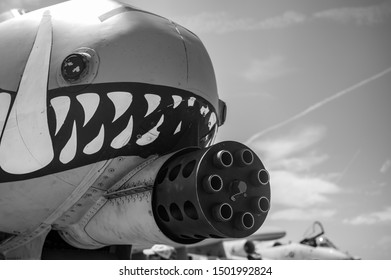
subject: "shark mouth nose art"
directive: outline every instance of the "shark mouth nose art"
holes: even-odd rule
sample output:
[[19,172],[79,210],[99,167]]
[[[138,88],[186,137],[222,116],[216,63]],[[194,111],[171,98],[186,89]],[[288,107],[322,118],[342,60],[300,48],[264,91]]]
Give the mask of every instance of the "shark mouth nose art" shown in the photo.
[[145,158],[153,154],[162,154],[191,145],[205,147],[211,144],[217,130],[218,120],[215,110],[206,100],[188,91],[172,87],[132,82],[122,82],[91,84],[92,79],[96,73],[97,60],[93,50],[85,48],[78,49],[76,53],[65,59],[66,66],[87,55],[91,58],[85,67],[90,66],[92,75],[88,76],[71,76],[74,67],[62,69],[65,74],[63,78],[78,79],[84,78],[83,83],[77,84],[59,82],[60,88],[48,90],[48,79],[50,72],[50,61],[53,36],[53,31],[50,12],[46,11],[42,18],[18,88],[16,93],[0,89],[0,129],[0,182],[18,181],[63,171],[120,156],[139,156]]
[[[166,153],[174,148],[183,148],[176,145],[185,137],[195,135],[198,139],[191,139],[192,143],[197,142],[203,137],[205,141],[201,146],[207,146],[211,144],[217,125],[217,116],[212,107],[207,101],[187,91],[169,87],[138,83],[112,83],[108,84],[93,84],[86,88],[82,86],[73,86],[65,90],[61,88],[50,90],[47,95],[47,117],[50,141],[54,146],[47,149],[53,150],[53,160],[45,167],[22,174],[23,179],[33,175],[57,172],[103,160],[119,156],[134,155],[146,157],[152,154],[161,154]],[[22,175],[5,170],[0,167],[1,178],[9,178]],[[2,93],[0,97],[4,104],[11,104],[10,94]],[[5,119],[3,112],[0,121]]]

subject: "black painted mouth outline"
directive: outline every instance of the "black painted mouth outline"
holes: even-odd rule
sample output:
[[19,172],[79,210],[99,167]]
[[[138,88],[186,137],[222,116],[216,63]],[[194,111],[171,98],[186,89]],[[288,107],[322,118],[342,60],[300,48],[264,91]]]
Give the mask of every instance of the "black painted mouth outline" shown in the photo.
[[[145,158],[153,154],[162,155],[189,146],[208,146],[216,133],[217,121],[216,111],[210,103],[201,97],[190,92],[172,87],[139,83],[126,82],[124,83],[111,83],[84,85],[49,90],[47,104],[48,108],[47,112],[50,135],[53,143],[54,158],[47,166],[39,170],[26,174],[10,174],[0,169],[0,182],[15,181],[32,178],[63,171],[120,156],[140,156]],[[113,122],[115,114],[115,106],[106,94],[118,91],[128,92],[132,94],[132,102],[127,110]],[[85,113],[82,104],[77,100],[77,96],[88,93],[96,93],[100,99],[99,104],[91,120],[84,126]],[[51,104],[51,100],[63,96],[70,97],[70,108],[63,124],[56,134],[56,113]],[[65,164],[59,160],[59,156],[71,136],[74,124],[77,132],[77,148],[75,157]],[[133,117],[133,131],[129,142],[121,148],[115,149],[110,146],[112,140],[125,129],[131,116]],[[105,135],[102,147],[97,153],[89,155],[83,152],[84,147],[98,135],[103,124],[105,128]],[[157,129],[159,136],[150,144],[142,146],[136,144],[137,140],[160,123],[163,115],[164,120]],[[160,103],[155,110],[145,117],[149,105],[145,98],[146,94],[158,95],[161,99]],[[180,96],[183,100],[178,104],[174,103],[173,95]],[[180,131],[177,131],[180,122]]]

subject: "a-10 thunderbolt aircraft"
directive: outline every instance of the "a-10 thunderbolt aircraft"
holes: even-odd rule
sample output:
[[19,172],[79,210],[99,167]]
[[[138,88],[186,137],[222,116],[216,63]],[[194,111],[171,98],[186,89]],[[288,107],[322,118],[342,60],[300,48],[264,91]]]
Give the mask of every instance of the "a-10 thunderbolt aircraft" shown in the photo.
[[[325,236],[325,232],[323,226],[319,221],[315,221],[312,226],[307,232],[306,237],[299,242],[282,242],[278,241],[274,242],[261,242],[263,236],[254,234],[249,238],[241,240],[228,241],[223,243],[225,251],[226,258],[233,259],[267,259],[290,260],[347,260],[360,259],[346,252],[343,251],[338,248]],[[276,239],[280,237],[275,234]]]
[[284,237],[286,232],[278,229],[268,228],[264,226],[250,236],[243,239],[239,239],[231,240],[227,239],[221,240],[215,240],[209,239],[193,245],[189,245],[187,251],[188,256],[193,259],[230,259],[241,260],[245,259],[266,260],[345,260],[361,259],[352,255],[337,248],[325,235],[324,228],[320,222],[315,221],[312,226],[307,232],[306,237],[299,242],[270,241]]
[[230,141],[213,144],[219,126],[224,123],[226,116],[226,104],[219,99],[212,63],[200,39],[187,29],[163,17],[114,1],[97,1],[70,1],[4,20],[0,24],[0,251],[4,259],[40,259],[45,246],[58,244],[51,239],[52,232],[57,234],[80,253],[81,249],[117,248],[120,256],[130,257],[130,245],[148,246],[156,243],[176,246],[195,243],[208,238],[245,238],[262,226],[270,207],[269,175],[261,161],[252,150],[242,144]]

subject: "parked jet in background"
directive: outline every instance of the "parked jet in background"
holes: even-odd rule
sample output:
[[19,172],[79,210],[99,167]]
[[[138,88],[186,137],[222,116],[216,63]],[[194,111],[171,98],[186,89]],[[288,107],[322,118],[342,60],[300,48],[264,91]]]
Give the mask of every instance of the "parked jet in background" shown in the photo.
[[[211,239],[203,241],[197,244],[187,246],[187,253],[190,259],[228,259],[259,258],[259,256],[251,249],[247,247],[250,246],[255,242],[268,242],[272,240],[276,240],[282,238],[286,235],[286,232],[277,228],[271,227],[266,226],[259,229],[253,234],[245,239],[236,240],[232,239],[219,240],[215,240]],[[236,255],[236,251],[232,251],[238,248],[242,251],[246,253],[241,252],[240,255]]]
[[324,230],[322,224],[316,221],[313,224],[311,233],[299,243],[293,242],[288,242],[284,243],[280,241],[274,241],[285,236],[285,232],[278,229],[263,227],[247,238],[238,240],[207,240],[200,243],[188,246],[186,252],[190,259],[243,259],[260,260],[265,259],[288,260],[306,260],[317,259],[347,260],[358,259],[345,252],[340,251],[324,234]]
[[316,221],[312,227],[312,233],[298,243],[294,242],[283,243],[278,241],[270,242],[259,242],[255,240],[235,241],[230,241],[230,243],[225,245],[227,252],[227,257],[233,259],[253,258],[287,260],[291,259],[302,260],[318,259],[329,260],[350,260],[355,259],[352,255],[337,248],[325,235],[324,228],[320,222]]
[[225,240],[209,239],[205,240],[198,243],[184,246],[180,246],[175,248],[164,245],[158,245],[147,250],[143,250],[140,248],[135,250],[135,254],[134,258],[142,259],[146,257],[141,253],[146,251],[149,252],[156,250],[156,248],[165,252],[169,252],[170,250],[175,249],[177,259],[193,259],[197,260],[208,259],[226,259],[231,257],[227,249],[229,250],[229,244],[236,243],[234,244],[244,243],[250,241],[267,241],[279,239],[285,236],[286,232],[281,230],[277,228],[271,227],[265,226],[267,227],[262,227],[249,237],[245,240],[223,239]]
[[[53,232],[58,234],[71,246],[81,249],[96,249],[112,245],[136,245],[168,244],[176,247],[185,244],[193,244],[209,238],[244,238],[255,232],[263,223],[269,210],[270,198],[269,174],[256,154],[243,144],[230,141],[213,144],[219,126],[223,125],[226,115],[226,104],[219,99],[213,67],[207,52],[199,38],[185,28],[167,19],[116,1],[100,0],[93,3],[86,1],[71,1],[27,13],[8,13],[0,24],[0,255],[7,259],[38,259],[48,246],[56,248],[59,243]],[[130,257],[130,250],[124,250],[123,256]]]

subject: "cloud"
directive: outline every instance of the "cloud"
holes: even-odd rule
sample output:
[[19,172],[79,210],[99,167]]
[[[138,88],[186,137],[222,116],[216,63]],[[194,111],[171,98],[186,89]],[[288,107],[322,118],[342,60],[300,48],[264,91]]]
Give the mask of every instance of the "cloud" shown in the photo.
[[303,209],[321,205],[319,204],[326,204],[330,201],[327,195],[340,193],[340,189],[336,184],[319,177],[311,175],[300,175],[296,173],[280,170],[282,171],[275,171],[271,172],[272,198],[273,203],[279,204],[281,205]]
[[390,169],[391,165],[391,160],[389,159],[387,159],[383,164],[380,170],[381,173],[385,173]]
[[323,19],[327,19],[342,23],[346,23],[353,22],[359,25],[371,25],[379,23],[384,21],[387,17],[391,16],[391,2],[387,1],[380,4],[364,7],[347,7],[327,10],[318,12],[314,14],[314,18]]
[[391,220],[391,206],[387,208],[383,211],[375,212],[367,214],[360,215],[354,218],[350,219],[346,219],[343,221],[345,224],[356,225],[371,225],[380,223],[385,222],[390,222]]
[[271,176],[271,199],[273,205],[278,205],[278,211],[270,213],[272,219],[279,220],[310,220],[326,218],[330,218],[336,214],[336,210],[323,208],[331,204],[330,196],[340,193],[341,189],[331,178],[328,174],[314,174],[313,168],[324,162],[330,157],[326,154],[318,152],[319,148],[317,144],[325,137],[326,133],[325,127],[319,126],[308,126],[296,129],[286,135],[275,137],[271,137],[254,141],[251,145],[254,149],[262,158]]
[[272,213],[271,212],[270,219],[273,220],[284,220],[305,221],[322,220],[333,217],[336,213],[336,211],[334,210],[322,209],[317,208],[307,209],[300,209],[292,208],[290,209],[286,209]]
[[346,23],[353,22],[360,25],[370,25],[382,22],[391,15],[391,2],[387,1],[380,4],[364,7],[347,7],[324,10],[308,15],[295,11],[286,11],[279,15],[262,19],[245,17],[241,18],[234,17],[226,12],[205,12],[191,16],[179,16],[171,19],[197,33],[205,33],[224,34],[239,31],[277,30],[287,28],[308,22],[314,19],[326,19],[341,23]]
[[266,30],[271,29],[279,29],[289,27],[296,24],[302,23],[306,20],[306,16],[300,13],[293,11],[288,11],[283,14],[279,16],[268,18],[264,20],[258,22],[252,27],[255,29],[262,29]]
[[184,17],[180,16],[172,19],[182,25],[197,33],[214,33],[223,34],[238,31],[270,30],[275,29],[280,29],[289,27],[293,25],[301,23],[305,21],[306,17],[299,13],[292,11],[286,11],[281,15],[264,19],[244,18],[234,18],[225,12],[219,12],[215,13],[205,12],[197,15]]
[[313,112],[333,101],[337,100],[341,97],[349,93],[353,92],[357,89],[365,85],[382,77],[391,72],[391,67],[390,67],[378,73],[351,86],[328,97],[310,106],[306,109],[281,122],[280,122],[252,135],[245,143],[245,144],[249,145],[258,138],[280,128],[293,122],[304,117]]
[[295,130],[288,135],[277,138],[258,139],[258,140],[252,143],[253,147],[262,154],[262,156],[268,160],[275,160],[286,159],[287,157],[300,152],[307,149],[320,141],[325,135],[326,131],[325,127],[321,126],[309,126],[299,129]]
[[313,149],[315,145],[324,138],[326,131],[325,127],[321,126],[307,126],[293,131],[288,134],[281,137],[272,137],[265,139],[260,139],[252,144],[255,151],[261,155],[263,160],[271,175],[272,193],[272,198],[273,202],[284,206],[304,208],[329,202],[327,195],[339,193],[341,189],[334,183],[328,179],[326,175],[317,175],[311,174],[312,168],[326,161],[329,157],[328,155],[319,153]]
[[330,157],[325,154],[318,154],[315,150],[308,153],[298,157],[285,158],[273,161],[268,162],[268,166],[273,169],[279,169],[290,170],[294,172],[299,172],[310,171],[313,167],[318,165],[326,161]]
[[252,61],[249,68],[243,72],[243,77],[247,80],[253,82],[265,82],[285,75],[293,70],[288,67],[285,62],[285,59],[281,56],[273,55],[263,60],[256,59]]

